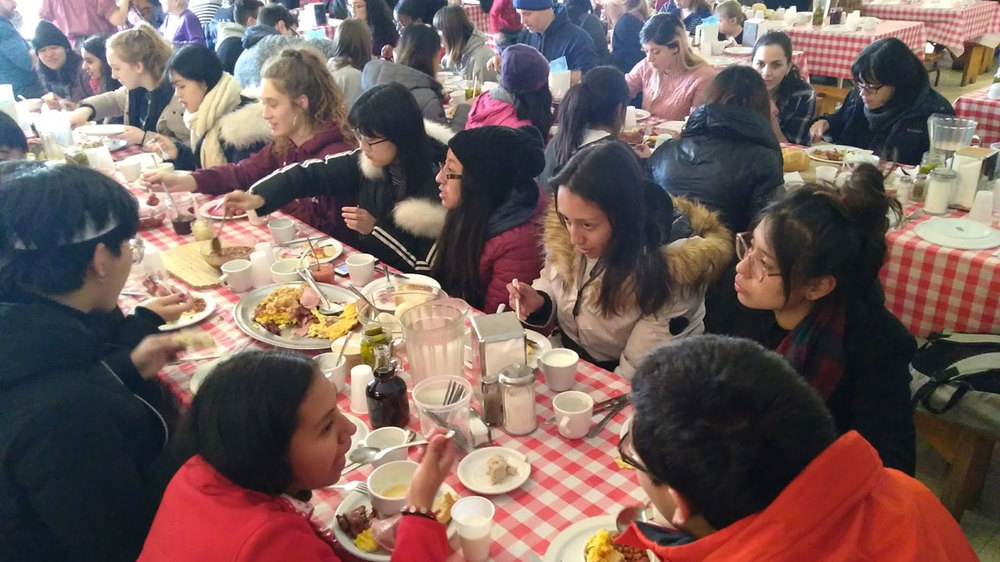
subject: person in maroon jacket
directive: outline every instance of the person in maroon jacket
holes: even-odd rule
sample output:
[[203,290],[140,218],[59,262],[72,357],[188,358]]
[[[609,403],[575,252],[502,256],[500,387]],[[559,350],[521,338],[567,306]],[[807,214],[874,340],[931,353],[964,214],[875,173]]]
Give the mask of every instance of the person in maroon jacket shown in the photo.
[[529,283],[538,278],[542,265],[540,218],[547,206],[547,198],[534,179],[545,167],[541,135],[531,126],[516,129],[500,126],[486,126],[459,132],[450,139],[446,160],[437,175],[442,205],[448,210],[431,273],[449,294],[461,297],[473,306],[489,313],[508,300],[507,284],[516,279]]
[[[327,527],[313,518],[313,506],[308,503],[312,490],[335,484],[340,478],[356,426],[339,411],[337,387],[327,380],[308,356],[288,351],[251,351],[234,355],[215,367],[202,384],[183,423],[179,443],[194,453],[168,484],[138,561],[147,562],[190,560],[217,560],[267,562],[338,562],[346,552]],[[380,526],[376,540],[391,542],[384,525],[395,524],[393,561],[422,562],[443,562],[451,552],[445,530],[432,511],[436,494],[456,457],[454,447],[444,435],[434,434],[410,483],[402,513],[373,524]]]
[[[245,190],[258,181],[284,166],[353,150],[353,135],[348,127],[345,100],[341,90],[334,82],[321,57],[308,48],[292,47],[283,50],[266,64],[262,71],[262,89],[263,117],[268,123],[274,136],[274,141],[242,161],[194,171],[190,174],[173,172],[147,172],[142,179],[148,185],[160,184],[172,191],[190,191],[219,195],[235,190]],[[287,205],[281,210],[344,242],[356,247],[358,235],[344,225],[340,208],[357,204],[344,195],[339,197],[321,196],[314,199],[300,199]]]

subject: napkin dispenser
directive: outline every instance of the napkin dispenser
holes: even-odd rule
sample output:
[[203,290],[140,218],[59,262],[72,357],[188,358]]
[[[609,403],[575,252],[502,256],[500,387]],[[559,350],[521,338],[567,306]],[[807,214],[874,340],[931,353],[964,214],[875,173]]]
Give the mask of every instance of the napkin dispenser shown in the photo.
[[525,332],[514,312],[508,311],[501,313],[471,317],[470,321],[474,339],[473,348],[477,351],[481,376],[488,376],[499,375],[500,371],[512,364],[526,364]]
[[742,45],[750,47],[754,46],[759,38],[773,30],[782,29],[785,23],[781,21],[754,18],[744,22],[744,27]]
[[958,176],[956,187],[948,204],[963,209],[970,209],[974,201],[976,192],[980,187],[989,185],[998,175],[998,152],[989,148],[977,147],[961,147],[955,154],[952,168],[957,172]]
[[327,15],[325,3],[309,3],[301,7],[298,16],[298,24],[303,29],[308,29],[327,25]]

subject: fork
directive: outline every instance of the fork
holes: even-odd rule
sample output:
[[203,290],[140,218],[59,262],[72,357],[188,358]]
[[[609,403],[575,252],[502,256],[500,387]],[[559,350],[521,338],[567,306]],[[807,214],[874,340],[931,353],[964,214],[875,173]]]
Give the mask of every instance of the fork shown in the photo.
[[343,491],[347,493],[357,492],[367,496],[370,496],[370,491],[365,481],[354,481],[346,484],[326,486],[327,489],[334,489]]

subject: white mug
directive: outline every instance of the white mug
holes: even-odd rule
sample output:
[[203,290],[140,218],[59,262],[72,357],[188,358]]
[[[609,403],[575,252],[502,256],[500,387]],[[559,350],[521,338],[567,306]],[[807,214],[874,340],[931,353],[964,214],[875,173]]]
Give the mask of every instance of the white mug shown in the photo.
[[[314,359],[319,369],[327,379],[334,383],[338,393],[342,392],[346,387],[346,357],[338,353],[330,352],[317,355]],[[339,355],[339,362],[337,360]]]
[[274,262],[270,267],[271,280],[275,283],[282,283],[295,282],[301,280],[301,276],[296,272],[299,267],[299,259],[282,259]]
[[247,291],[253,287],[253,281],[252,266],[250,260],[241,259],[228,262],[220,267],[223,273],[220,277],[220,284],[225,286],[236,292],[243,292]]
[[133,160],[129,161],[123,161],[118,163],[117,166],[125,181],[130,183],[138,180],[140,176],[142,163],[138,160]]
[[268,222],[268,228],[275,244],[280,245],[287,243],[295,238],[297,229],[294,221],[289,218],[280,218]]
[[594,401],[588,394],[578,391],[568,391],[558,394],[553,400],[553,407],[555,415],[555,419],[559,433],[564,437],[570,439],[576,439],[583,438],[590,429],[593,412]]
[[374,279],[374,271],[375,257],[369,254],[354,254],[345,259],[351,282],[357,287],[362,287],[368,284]]
[[542,354],[538,362],[545,376],[546,384],[551,391],[560,392],[569,390],[574,386],[579,358],[578,354],[570,349],[560,348],[554,348]]

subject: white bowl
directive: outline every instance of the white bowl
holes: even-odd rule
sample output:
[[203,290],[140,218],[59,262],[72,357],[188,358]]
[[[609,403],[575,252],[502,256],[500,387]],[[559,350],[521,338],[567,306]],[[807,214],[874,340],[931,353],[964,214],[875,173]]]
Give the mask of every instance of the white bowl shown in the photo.
[[[391,426],[387,426],[372,431],[365,440],[365,445],[369,447],[375,447],[381,449],[404,444],[406,443],[409,436],[408,432],[401,428]],[[403,461],[407,460],[408,449],[404,448],[400,448],[388,454],[373,465],[376,468],[391,462]]]
[[[408,460],[387,463],[377,468],[368,476],[367,481],[370,493],[372,507],[381,515],[386,516],[398,513],[406,503],[406,494],[415,472],[419,464]],[[388,497],[385,492],[398,492],[402,486],[402,494],[391,493]]]

